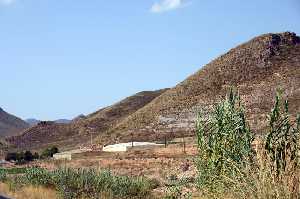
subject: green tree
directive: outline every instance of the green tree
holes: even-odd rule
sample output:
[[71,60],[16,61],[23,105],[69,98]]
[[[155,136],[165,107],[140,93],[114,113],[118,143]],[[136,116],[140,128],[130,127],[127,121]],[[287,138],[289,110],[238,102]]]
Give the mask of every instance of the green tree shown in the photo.
[[27,161],[32,161],[33,160],[33,156],[31,152],[30,151],[26,151],[24,154],[24,160]]
[[16,161],[17,159],[17,153],[7,153],[5,156],[5,160],[8,161]]
[[59,152],[58,148],[54,146],[50,148],[46,148],[42,153],[41,157],[44,158],[48,158],[53,157],[53,155]]
[[33,155],[33,159],[37,160],[38,159],[41,157],[39,155],[36,151]]

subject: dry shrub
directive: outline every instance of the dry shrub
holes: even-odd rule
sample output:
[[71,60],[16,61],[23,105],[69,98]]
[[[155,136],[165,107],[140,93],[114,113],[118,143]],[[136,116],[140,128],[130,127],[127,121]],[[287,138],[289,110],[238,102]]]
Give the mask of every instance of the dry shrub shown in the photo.
[[0,193],[1,193],[14,198],[17,199],[56,199],[56,192],[53,190],[41,187],[36,187],[30,186],[22,188],[13,192],[10,190],[9,185],[8,185],[1,183],[0,186]]

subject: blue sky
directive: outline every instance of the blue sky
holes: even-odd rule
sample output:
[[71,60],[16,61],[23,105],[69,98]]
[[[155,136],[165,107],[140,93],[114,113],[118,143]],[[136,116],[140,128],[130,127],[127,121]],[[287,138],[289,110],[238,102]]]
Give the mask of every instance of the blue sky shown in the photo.
[[87,114],[114,103],[123,98],[142,90],[153,90],[173,86],[182,81],[189,75],[197,71],[204,65],[228,50],[262,33],[290,31],[300,34],[300,0],[226,0],[109,0],[0,0],[0,107],[11,113],[23,118],[35,118],[45,120],[51,120],[61,118],[72,118],[82,113]]

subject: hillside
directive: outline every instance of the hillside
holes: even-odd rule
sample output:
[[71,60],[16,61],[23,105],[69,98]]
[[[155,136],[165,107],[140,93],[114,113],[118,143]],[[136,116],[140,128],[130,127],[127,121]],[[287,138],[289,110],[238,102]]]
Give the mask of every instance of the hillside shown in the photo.
[[[232,86],[237,88],[246,107],[247,112],[247,116],[252,127],[258,133],[262,133],[262,129],[266,126],[267,118],[267,114],[271,109],[276,89],[283,88],[290,102],[290,108],[292,115],[296,115],[300,110],[300,38],[293,33],[286,32],[277,34],[267,34],[259,36],[233,49],[209,63],[197,72],[173,88],[167,91],[163,94],[116,126],[110,133],[114,135],[114,139],[123,140],[128,140],[130,134],[133,133],[136,140],[156,140],[166,135],[182,136],[184,134],[191,134],[194,128],[197,112],[200,111],[205,113],[209,112],[215,103],[221,99]],[[100,137],[98,142],[106,142],[107,138]]]
[[267,115],[271,109],[276,89],[283,89],[290,102],[290,110],[294,117],[300,110],[300,38],[295,33],[286,32],[275,34],[264,34],[234,48],[225,54],[217,58],[173,88],[151,92],[142,92],[127,98],[118,103],[100,110],[69,124],[44,123],[31,128],[25,131],[19,136],[14,136],[6,140],[20,148],[39,148],[54,144],[66,148],[80,145],[89,141],[91,133],[98,137],[97,141],[100,145],[117,142],[129,141],[133,138],[137,141],[148,141],[161,139],[165,137],[180,137],[184,135],[193,135],[197,113],[200,111],[206,114],[211,111],[214,104],[224,97],[231,87],[237,88],[246,107],[248,120],[252,128],[258,133],[262,133],[267,121]]
[[155,98],[167,90],[166,89],[155,91],[147,91],[138,93],[123,100],[111,106],[102,109],[87,116],[74,120],[69,124],[58,124],[54,122],[42,122],[26,130],[20,135],[11,137],[6,139],[9,143],[21,149],[37,149],[52,145],[56,145],[65,148],[71,148],[77,145],[84,144],[90,140],[90,133],[95,134],[93,136],[102,135],[111,128],[124,119],[150,102]]
[[0,137],[3,137],[17,134],[18,133],[28,127],[30,126],[26,123],[26,122],[19,118],[6,112],[2,109],[0,107]]

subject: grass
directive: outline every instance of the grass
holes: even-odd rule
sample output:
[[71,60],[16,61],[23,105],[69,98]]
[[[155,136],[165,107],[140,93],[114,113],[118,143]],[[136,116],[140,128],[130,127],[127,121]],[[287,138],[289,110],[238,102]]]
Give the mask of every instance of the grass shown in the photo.
[[27,169],[23,167],[19,167],[21,168],[0,168],[0,176],[1,174],[1,173],[12,174],[20,174],[25,173]]
[[2,183],[0,183],[0,193],[13,198],[18,199],[56,199],[57,197],[56,192],[53,190],[39,186],[39,187],[30,186],[24,187],[16,191],[11,191],[9,185]]
[[[17,192],[27,187],[34,187],[38,188],[41,187],[55,190],[59,198],[67,199],[84,198],[103,198],[101,197],[110,198],[145,198],[149,197],[152,189],[156,188],[156,184],[146,178],[140,177],[114,176],[110,171],[98,171],[90,169],[77,169],[63,168],[52,171],[48,171],[40,168],[25,169],[25,173],[21,175],[7,176],[3,177],[2,181],[8,185],[10,190]],[[6,174],[4,169],[1,173]]]
[[234,98],[230,97],[216,106],[215,111],[209,119],[205,123],[201,117],[197,128],[199,146],[198,175],[198,179],[197,184],[203,195],[209,198],[226,198],[275,199],[292,199],[300,198],[300,180],[299,153],[300,148],[298,135],[300,130],[300,115],[294,124],[290,121],[288,111],[288,102],[281,103],[281,96],[277,93],[275,104],[270,116],[270,123],[266,138],[261,139],[257,143],[256,154],[250,151],[252,138],[249,134],[250,130],[246,128],[244,111],[240,109],[240,102],[232,103]]

